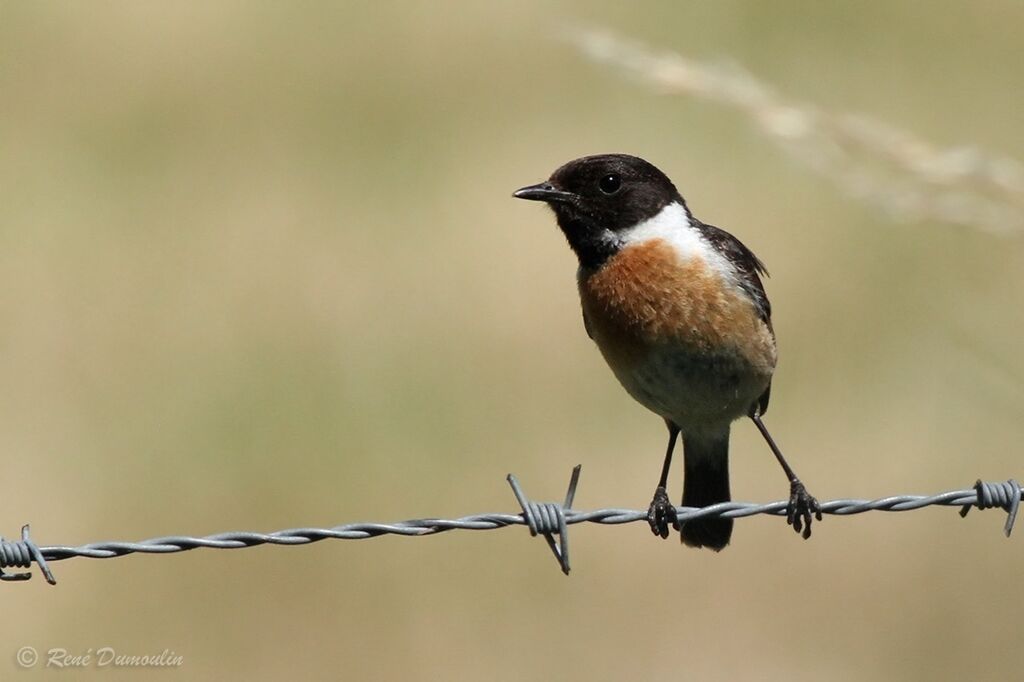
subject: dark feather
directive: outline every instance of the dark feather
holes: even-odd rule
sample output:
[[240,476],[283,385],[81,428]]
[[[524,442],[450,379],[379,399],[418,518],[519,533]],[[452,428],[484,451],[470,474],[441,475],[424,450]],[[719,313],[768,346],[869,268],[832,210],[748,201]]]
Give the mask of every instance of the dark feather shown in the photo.
[[771,328],[771,307],[762,283],[760,275],[769,276],[766,267],[756,255],[733,235],[715,226],[702,223],[694,218],[694,225],[733,265],[739,275],[741,286],[754,303],[762,320]]
[[[771,321],[771,306],[761,280],[761,275],[770,276],[764,264],[753,252],[734,236],[722,229],[706,224],[694,219],[694,224],[702,233],[734,266],[739,276],[741,286],[753,302],[761,318],[765,322],[774,337],[774,332]],[[758,413],[763,415],[768,407],[771,387],[770,383],[757,402]]]
[[589,322],[586,315],[586,311],[582,311],[582,316],[585,330],[589,338],[593,340],[594,338]]

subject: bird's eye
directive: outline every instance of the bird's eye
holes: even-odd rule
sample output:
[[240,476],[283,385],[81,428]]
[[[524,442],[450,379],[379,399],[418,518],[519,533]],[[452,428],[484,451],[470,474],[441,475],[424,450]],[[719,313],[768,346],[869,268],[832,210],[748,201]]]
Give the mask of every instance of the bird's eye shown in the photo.
[[607,174],[600,179],[598,184],[600,191],[607,195],[613,195],[621,188],[621,179],[619,175],[615,174]]

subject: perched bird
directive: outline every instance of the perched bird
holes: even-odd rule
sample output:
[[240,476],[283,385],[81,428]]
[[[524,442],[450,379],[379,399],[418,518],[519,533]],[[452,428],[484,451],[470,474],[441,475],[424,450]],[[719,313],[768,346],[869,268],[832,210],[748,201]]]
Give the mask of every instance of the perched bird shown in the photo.
[[679,530],[684,544],[719,551],[729,543],[734,521],[726,518],[701,518],[680,524],[666,491],[674,445],[681,432],[684,450],[683,506],[700,507],[729,501],[728,446],[732,421],[747,416],[754,422],[789,478],[791,491],[786,520],[807,539],[813,516],[821,520],[820,509],[786,461],[761,420],[767,406],[777,355],[770,305],[759,276],[768,274],[762,262],[733,235],[696,219],[667,175],[643,159],[619,153],[578,158],[557,169],[546,182],[521,188],[513,197],[548,203],[579,262],[578,283],[586,332],[596,343],[616,378],[634,399],[664,419],[670,435],[659,482],[647,516],[652,532],[666,539],[670,522]]

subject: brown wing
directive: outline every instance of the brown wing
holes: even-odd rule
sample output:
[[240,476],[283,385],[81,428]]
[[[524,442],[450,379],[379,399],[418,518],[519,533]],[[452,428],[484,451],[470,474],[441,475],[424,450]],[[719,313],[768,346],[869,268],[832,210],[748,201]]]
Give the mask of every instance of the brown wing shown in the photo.
[[702,233],[722,254],[726,256],[736,269],[740,277],[740,284],[753,302],[763,320],[771,327],[771,307],[759,275],[769,276],[764,264],[754,253],[735,237],[726,231],[711,225],[698,223],[698,227]]
[[[774,332],[771,321],[771,306],[761,280],[761,275],[768,276],[767,270],[763,262],[747,247],[738,239],[726,231],[714,226],[697,222],[697,226],[708,240],[717,247],[722,254],[726,256],[736,269],[740,277],[740,284],[754,304],[761,318],[766,323],[774,338]],[[758,401],[759,413],[763,415],[768,407],[771,387],[770,383]]]

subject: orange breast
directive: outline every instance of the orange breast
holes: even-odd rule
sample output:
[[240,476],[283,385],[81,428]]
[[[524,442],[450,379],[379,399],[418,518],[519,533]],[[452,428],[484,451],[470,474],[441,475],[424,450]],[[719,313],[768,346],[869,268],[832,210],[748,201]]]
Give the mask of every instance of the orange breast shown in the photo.
[[745,293],[697,255],[682,259],[671,245],[660,239],[652,239],[625,248],[595,271],[581,273],[579,284],[581,299],[590,332],[613,368],[624,369],[643,360],[652,346],[670,342],[680,343],[697,351],[713,349],[738,354],[757,372],[770,376],[775,366],[776,354],[774,337]]

